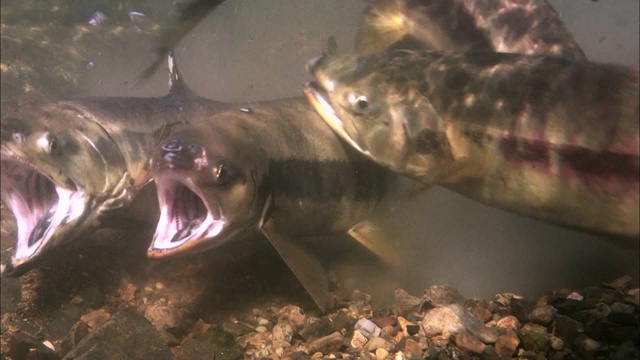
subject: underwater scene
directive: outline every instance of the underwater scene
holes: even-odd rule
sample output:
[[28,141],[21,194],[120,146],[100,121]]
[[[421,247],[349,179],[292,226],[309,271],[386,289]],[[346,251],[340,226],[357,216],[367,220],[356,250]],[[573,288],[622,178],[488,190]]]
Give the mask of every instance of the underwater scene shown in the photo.
[[0,3],[1,227],[1,320],[0,353],[1,359],[636,359],[640,357],[640,268],[639,1],[539,0],[175,0],[9,1]]

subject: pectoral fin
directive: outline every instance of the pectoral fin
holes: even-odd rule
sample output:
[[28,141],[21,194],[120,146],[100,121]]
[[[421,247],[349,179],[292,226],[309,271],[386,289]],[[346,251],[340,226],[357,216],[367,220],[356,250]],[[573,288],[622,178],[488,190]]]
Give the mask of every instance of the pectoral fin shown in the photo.
[[391,235],[380,226],[369,221],[364,221],[357,224],[347,232],[348,234],[370,251],[379,257],[382,261],[396,269],[400,268],[401,262],[401,256],[400,256],[396,245],[392,239]]
[[273,225],[273,221],[269,220],[264,225],[261,230],[302,284],[319,308],[324,312],[329,303],[329,282],[326,271],[320,263],[312,254],[312,252],[305,249],[303,244],[299,244],[292,241],[289,237],[275,229]]

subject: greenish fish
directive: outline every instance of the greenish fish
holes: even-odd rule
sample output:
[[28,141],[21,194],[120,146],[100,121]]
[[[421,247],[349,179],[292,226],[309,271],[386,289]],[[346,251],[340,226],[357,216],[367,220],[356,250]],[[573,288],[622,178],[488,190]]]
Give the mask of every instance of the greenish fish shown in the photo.
[[392,170],[422,182],[425,186],[442,185],[485,204],[554,223],[598,233],[637,238],[639,225],[639,139],[638,70],[626,67],[563,59],[557,57],[494,53],[445,53],[434,51],[398,50],[374,54],[315,59],[308,67],[317,80],[306,85],[305,93],[326,122],[340,136],[361,153]]
[[546,0],[369,0],[370,5],[364,13],[356,39],[356,51],[360,53],[369,53],[401,48],[406,49],[454,50],[478,52],[497,52],[531,54],[547,54],[575,60],[586,59],[584,54],[572,35],[565,27],[559,15]]
[[140,188],[151,180],[146,167],[152,150],[173,131],[199,117],[204,117],[228,107],[223,103],[204,99],[192,94],[182,81],[170,55],[170,90],[168,95],[159,98],[107,97],[86,98],[52,103],[24,109],[18,113],[4,116],[1,123],[1,198],[14,214],[17,222],[17,240],[11,262],[4,268],[3,275],[18,276],[29,269],[51,250],[73,244],[78,235],[98,224],[103,216],[129,204]]
[[370,219],[381,213],[395,193],[397,176],[347,147],[319,117],[304,97],[260,103],[219,113],[185,127],[171,135],[158,149],[152,159],[152,170],[161,210],[160,219],[148,253],[151,259],[205,251],[231,240],[261,231],[273,245],[323,310],[328,300],[328,282],[320,264],[312,258],[302,239],[309,236],[347,233],[385,260],[394,263],[392,243]]

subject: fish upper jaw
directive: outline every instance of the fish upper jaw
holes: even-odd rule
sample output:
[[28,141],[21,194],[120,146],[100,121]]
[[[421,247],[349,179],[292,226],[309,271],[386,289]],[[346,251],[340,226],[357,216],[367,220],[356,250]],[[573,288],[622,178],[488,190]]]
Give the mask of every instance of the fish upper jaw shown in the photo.
[[337,115],[326,94],[326,90],[316,81],[310,81],[305,84],[303,91],[308,100],[309,100],[315,109],[329,127],[342,139],[359,152],[367,157],[371,158],[371,154],[365,147],[360,144],[349,135],[345,128],[344,122]]
[[89,201],[83,189],[79,188],[68,178],[63,185],[53,180],[51,176],[3,148],[2,153],[1,198],[14,214],[17,224],[17,236],[14,254],[11,261],[3,271],[3,276],[18,276],[25,272],[47,249],[52,247],[62,240],[67,240],[72,224],[84,215]]
[[221,235],[226,228],[226,221],[219,205],[212,206],[205,200],[205,196],[191,180],[172,171],[168,170],[155,178],[160,210],[160,216],[152,242],[147,252],[148,258],[162,258],[188,252],[193,249],[202,247],[202,244],[222,243],[224,239],[217,241],[211,240]]

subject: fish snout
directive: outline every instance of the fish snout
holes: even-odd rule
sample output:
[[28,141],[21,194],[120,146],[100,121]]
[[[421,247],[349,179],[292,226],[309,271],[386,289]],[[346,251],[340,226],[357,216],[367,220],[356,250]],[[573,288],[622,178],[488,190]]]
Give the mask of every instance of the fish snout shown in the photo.
[[167,142],[162,145],[160,150],[154,161],[154,168],[167,168],[179,170],[185,170],[196,169],[205,158],[206,152],[203,146],[195,144],[190,144],[178,139],[174,139]]
[[326,55],[321,55],[316,57],[309,60],[306,64],[306,71],[313,75],[316,71],[321,65],[324,61],[326,57]]

